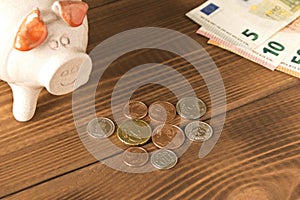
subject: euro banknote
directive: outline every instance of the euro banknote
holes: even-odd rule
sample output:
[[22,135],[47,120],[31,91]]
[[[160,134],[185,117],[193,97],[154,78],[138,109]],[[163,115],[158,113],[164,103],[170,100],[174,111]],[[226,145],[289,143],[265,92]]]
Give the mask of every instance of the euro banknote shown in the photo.
[[299,47],[295,49],[294,52],[283,61],[281,63],[276,69],[283,72],[294,76],[300,78],[300,47]]
[[264,66],[274,71],[281,63],[283,61],[288,57],[294,53],[294,50],[300,46],[299,34],[300,32],[300,16],[297,19],[265,41],[262,45],[252,50],[252,49],[246,47],[242,48],[243,47],[236,46],[227,41],[220,36],[208,31],[205,27],[201,27],[197,32],[197,33],[205,36],[211,39],[210,43],[214,43],[221,47],[236,53],[246,58]]
[[[232,45],[242,48],[247,48],[254,49],[260,46],[277,32],[299,17],[300,13],[300,0],[225,0],[208,0],[200,6],[185,14],[194,21],[202,26],[209,32],[217,35]],[[279,49],[279,45],[272,43],[271,46]]]
[[[289,74],[298,78],[300,78],[300,45],[298,45],[298,47],[294,49],[292,53],[283,60],[276,69],[276,70]],[[207,42],[210,44],[212,44],[227,50],[251,60],[251,58],[246,55],[248,54],[242,54],[242,53],[235,50],[230,46],[227,46],[227,45],[226,41],[222,42],[222,40],[214,41],[216,40],[211,39]]]

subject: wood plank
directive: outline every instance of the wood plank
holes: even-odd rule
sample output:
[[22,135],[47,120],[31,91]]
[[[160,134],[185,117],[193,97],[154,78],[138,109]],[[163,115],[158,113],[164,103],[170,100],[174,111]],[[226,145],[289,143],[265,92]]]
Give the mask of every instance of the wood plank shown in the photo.
[[[75,130],[73,122],[71,107],[68,103],[70,97],[63,97],[64,106],[58,106],[57,100],[49,101],[46,107],[51,108],[51,112],[45,110],[39,114],[39,120],[35,120],[27,124],[9,123],[5,128],[1,137],[1,158],[0,167],[1,171],[6,171],[0,177],[2,185],[1,190],[2,194],[9,193],[17,189],[21,189],[76,169],[95,161],[84,148]],[[292,86],[293,81],[287,81],[286,76],[276,73],[277,76],[270,75],[269,79],[261,72],[265,69],[257,68],[256,73],[253,74],[253,78],[243,82],[235,81],[235,77],[240,77],[250,70],[246,67],[241,67],[240,70],[233,71],[230,65],[222,68],[222,74],[225,78],[224,80],[227,90],[228,110],[232,109],[268,95],[275,91],[279,91],[288,86]],[[109,99],[105,96],[101,98],[101,94],[97,99],[97,106],[101,111],[96,112],[100,116],[105,116],[112,117],[109,114]],[[143,100],[148,104],[160,97],[159,93],[148,88],[145,92],[135,97]],[[175,97],[169,95],[163,90],[161,94],[165,94],[165,101]],[[202,85],[195,88],[201,93]],[[209,101],[207,93],[204,98],[208,103]],[[272,78],[271,86],[269,80]],[[110,155],[102,155],[105,157]],[[262,80],[259,82],[255,81]]]
[[116,171],[100,163],[95,164],[57,178],[12,196],[7,199],[40,199],[44,198],[57,199],[247,199],[288,199],[292,200],[300,198],[299,188],[300,180],[300,140],[298,120],[300,116],[299,112],[300,104],[298,100],[300,96],[299,91],[300,86],[298,85],[286,90],[269,96],[255,102],[229,112],[227,116],[225,129],[219,142],[211,154],[201,160],[197,156],[201,144],[193,144],[180,159],[178,165],[173,169],[142,174],[133,174]]
[[[19,123],[14,120],[11,113],[11,102],[12,98],[10,89],[4,82],[0,82],[1,95],[0,102],[0,124],[1,128],[0,141],[0,197],[14,193],[44,182],[89,165],[97,161],[87,151],[82,144],[75,129],[72,113],[72,94],[59,97],[55,97],[43,91],[40,97],[36,115],[33,120],[27,123]],[[122,31],[137,27],[154,26],[169,28],[183,33],[190,36],[204,46],[216,63],[224,79],[227,95],[228,111],[233,110],[257,100],[292,87],[299,84],[299,80],[277,72],[271,72],[255,64],[223,50],[205,44],[206,39],[193,33],[199,27],[184,16],[187,11],[201,3],[190,0],[184,2],[171,0],[159,1],[152,0],[144,1],[123,0],[112,2],[107,4],[102,1],[90,1],[92,8],[89,12],[90,34],[89,51],[107,38]],[[125,55],[112,64],[99,84],[101,90],[97,91],[96,109],[99,116],[111,117],[110,99],[114,84],[121,78],[122,74],[135,66],[146,63],[154,62],[168,64],[183,74],[196,90],[198,95],[210,106],[210,99],[205,84],[200,75],[195,76],[195,69],[188,63],[182,59],[166,52],[151,50],[142,50]],[[136,91],[134,98],[141,99],[149,104],[163,96],[165,100],[175,103],[177,98],[168,90],[158,86],[148,85]],[[112,152],[104,152],[103,159],[110,157]],[[118,144],[117,138],[113,137],[112,141]],[[209,112],[204,119],[210,119]],[[90,97],[83,97],[83,102]],[[112,173],[109,169],[106,173]],[[83,106],[82,112],[86,111]],[[147,72],[146,68],[143,73]]]

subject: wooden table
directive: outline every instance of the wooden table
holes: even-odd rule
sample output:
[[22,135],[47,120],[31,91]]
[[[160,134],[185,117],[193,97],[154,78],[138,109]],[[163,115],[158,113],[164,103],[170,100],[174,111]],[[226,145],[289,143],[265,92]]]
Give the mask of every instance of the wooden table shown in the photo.
[[[75,125],[72,110],[72,94],[57,97],[50,95],[47,91],[43,91],[40,96],[36,114],[29,123],[17,123],[12,116],[12,95],[7,83],[0,82],[1,91],[0,104],[0,124],[1,128],[0,141],[0,197],[12,199],[203,199],[207,200],[214,199],[245,199],[293,200],[300,199],[300,138],[299,129],[300,89],[299,80],[283,73],[270,71],[265,68],[224,50],[206,44],[207,39],[196,34],[197,25],[185,17],[185,13],[199,5],[205,1],[181,0],[89,0],[90,9],[88,14],[90,27],[88,52],[92,51],[97,45],[114,35],[131,29],[143,27],[159,27],[177,31],[190,37],[203,46],[215,63],[223,79],[226,91],[227,109],[225,125],[219,140],[211,153],[201,159],[197,156],[202,143],[193,143],[180,158],[175,168],[163,171],[158,170],[147,173],[127,173],[112,169],[96,159],[88,152],[79,137]],[[169,52],[155,49],[140,49],[122,56],[111,64],[102,77],[97,90],[95,105],[97,116],[113,118],[110,103],[114,86],[125,73],[137,66],[148,63],[159,63],[170,66],[182,74],[194,89],[198,97],[207,103],[209,111],[202,119],[209,122],[215,117],[211,115],[211,102],[208,90],[202,76],[194,69],[192,65],[181,57]],[[166,100],[176,105],[177,98],[168,88],[157,85],[149,84],[137,89],[131,98],[141,100],[148,105],[158,100]],[[102,162],[122,154],[105,151],[105,147],[98,147],[103,149]],[[120,148],[125,148],[114,135],[109,139]],[[144,147],[149,151],[156,150],[151,142]],[[91,96],[84,96],[81,98],[83,102]],[[139,81],[143,79],[138,73],[136,77]],[[164,38],[164,42],[175,38]],[[199,55],[197,62],[204,58]],[[151,72],[142,76],[152,76]],[[84,103],[80,109],[84,112]],[[181,89],[180,82],[177,87]]]

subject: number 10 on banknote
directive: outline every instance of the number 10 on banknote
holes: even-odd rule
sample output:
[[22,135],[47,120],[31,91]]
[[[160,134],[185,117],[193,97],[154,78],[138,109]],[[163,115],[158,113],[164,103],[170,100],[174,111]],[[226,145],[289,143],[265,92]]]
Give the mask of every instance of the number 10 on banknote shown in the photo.
[[[300,15],[300,0],[222,0],[210,0],[188,13],[187,16],[202,26],[207,30],[220,36],[234,45],[244,47],[248,47],[252,49],[260,45],[274,34],[293,21]],[[284,50],[284,47],[277,43],[273,43],[264,51],[272,51],[268,53],[276,54],[276,52]]]

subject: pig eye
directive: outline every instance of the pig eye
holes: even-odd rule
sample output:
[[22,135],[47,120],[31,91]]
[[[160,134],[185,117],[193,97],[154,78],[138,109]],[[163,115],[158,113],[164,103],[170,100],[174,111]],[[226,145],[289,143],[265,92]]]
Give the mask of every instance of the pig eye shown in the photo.
[[82,24],[87,12],[88,8],[88,4],[85,3],[80,1],[55,1],[52,7],[53,11],[60,15],[66,23],[73,27],[77,27],[81,25]]
[[64,36],[63,35],[60,39],[61,44],[65,45],[65,46],[70,44],[70,39],[68,37]]
[[33,11],[24,19],[24,20],[19,28],[14,41],[14,48],[21,51],[28,51],[42,44],[46,39],[48,35],[48,31],[46,26],[42,19],[40,11],[37,9]]
[[71,73],[67,70],[66,70],[61,73],[61,77],[65,77],[69,75]]
[[74,66],[71,70],[71,73],[77,73],[79,71],[79,67],[77,65],[75,68]]
[[51,40],[49,43],[49,47],[54,50],[58,49],[59,47],[59,42],[55,40]]

